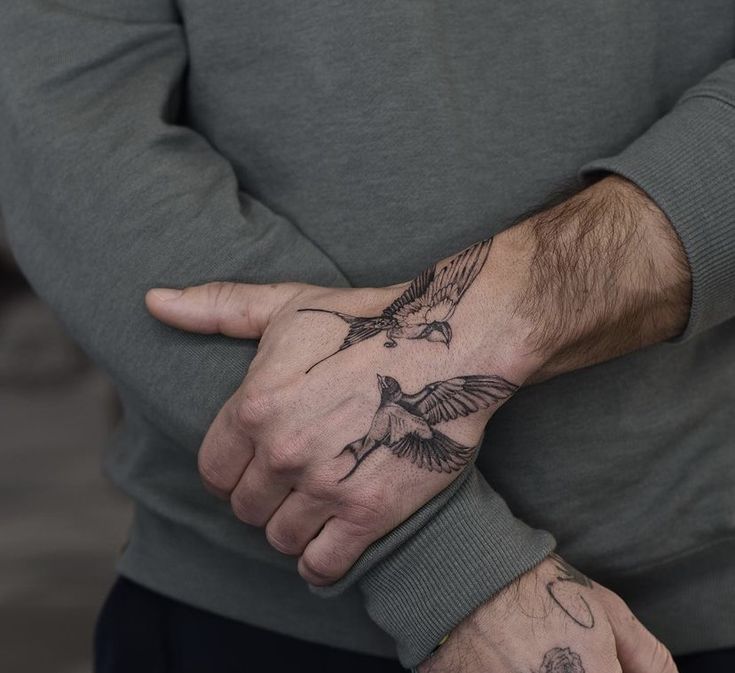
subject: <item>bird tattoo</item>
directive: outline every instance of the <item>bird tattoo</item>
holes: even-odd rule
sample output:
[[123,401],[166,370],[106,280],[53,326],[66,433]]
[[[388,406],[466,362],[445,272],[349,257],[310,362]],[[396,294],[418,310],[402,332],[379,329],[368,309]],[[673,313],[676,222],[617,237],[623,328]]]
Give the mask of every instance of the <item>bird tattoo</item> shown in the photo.
[[349,452],[355,460],[355,464],[340,482],[350,478],[371,452],[381,447],[389,448],[398,458],[407,458],[420,468],[447,473],[459,470],[469,461],[477,446],[464,446],[436,429],[437,424],[469,415],[508,398],[517,390],[517,386],[500,376],[492,375],[468,375],[431,383],[415,394],[405,394],[396,378],[378,375],[378,385],[381,397],[379,406],[373,418],[367,434],[344,447],[339,456]]
[[337,316],[349,325],[348,335],[337,350],[310,366],[306,374],[319,364],[350,347],[384,332],[386,336],[385,347],[392,348],[397,345],[397,339],[425,339],[431,342],[442,342],[448,347],[452,337],[452,330],[448,321],[454,313],[459,302],[482,268],[489,254],[492,238],[473,244],[441,265],[435,265],[424,270],[397,299],[378,316],[355,316],[337,311],[318,308],[302,308],[299,312],[320,312]]

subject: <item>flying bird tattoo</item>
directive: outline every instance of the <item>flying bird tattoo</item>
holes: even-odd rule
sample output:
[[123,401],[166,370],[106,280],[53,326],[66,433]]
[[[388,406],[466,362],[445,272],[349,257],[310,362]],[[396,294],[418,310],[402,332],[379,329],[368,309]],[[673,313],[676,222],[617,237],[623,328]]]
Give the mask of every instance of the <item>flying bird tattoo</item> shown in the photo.
[[459,253],[442,265],[435,265],[424,270],[397,299],[378,316],[355,316],[337,311],[317,308],[305,308],[298,311],[327,313],[339,317],[349,325],[348,333],[340,347],[334,352],[310,366],[306,374],[319,364],[350,347],[384,332],[386,336],[385,347],[390,348],[397,346],[397,339],[425,339],[431,342],[442,342],[448,347],[452,337],[452,330],[448,321],[454,313],[459,302],[482,268],[489,254],[492,237],[473,245]]
[[381,396],[380,403],[367,434],[344,447],[339,456],[349,451],[355,460],[355,464],[340,481],[348,479],[371,453],[381,447],[387,448],[400,458],[407,458],[420,468],[447,473],[457,471],[468,463],[477,446],[464,446],[435,428],[437,424],[469,415],[509,397],[519,388],[499,375],[468,375],[431,383],[415,394],[404,394],[398,381],[391,377],[378,375],[378,384]]

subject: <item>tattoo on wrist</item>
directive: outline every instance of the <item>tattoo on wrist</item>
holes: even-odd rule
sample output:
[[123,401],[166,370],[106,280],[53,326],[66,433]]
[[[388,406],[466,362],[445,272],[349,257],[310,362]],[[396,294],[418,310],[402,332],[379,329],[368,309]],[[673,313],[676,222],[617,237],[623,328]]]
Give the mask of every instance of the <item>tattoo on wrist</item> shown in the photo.
[[580,656],[569,648],[556,647],[546,652],[538,673],[585,673]]
[[592,590],[593,584],[587,577],[556,554],[550,554],[558,572],[556,579],[548,582],[546,588],[549,595],[556,605],[574,622],[585,629],[592,629],[595,625],[595,619],[589,604],[581,593],[577,593],[577,598],[584,609],[574,612],[566,606],[555,591],[555,587],[562,583],[572,583]]
[[399,458],[407,458],[417,467],[431,471],[452,472],[459,470],[469,462],[477,447],[463,445],[435,428],[437,424],[463,417],[497,404],[511,396],[517,389],[516,385],[497,375],[469,375],[431,383],[415,394],[405,393],[396,379],[388,376],[377,375],[381,399],[367,434],[344,447],[339,456],[350,452],[356,463],[340,481],[348,479],[371,453],[381,447],[387,448]]
[[492,242],[491,238],[470,246],[441,265],[435,265],[424,270],[397,299],[378,316],[355,316],[337,311],[318,308],[303,308],[299,312],[315,312],[331,314],[340,318],[349,325],[348,333],[338,350],[316,362],[307,369],[306,374],[319,364],[350,347],[385,332],[386,340],[383,345],[387,348],[396,347],[398,339],[422,339],[432,342],[444,343],[448,348],[452,338],[452,331],[449,321],[462,297],[481,270],[488,256]]

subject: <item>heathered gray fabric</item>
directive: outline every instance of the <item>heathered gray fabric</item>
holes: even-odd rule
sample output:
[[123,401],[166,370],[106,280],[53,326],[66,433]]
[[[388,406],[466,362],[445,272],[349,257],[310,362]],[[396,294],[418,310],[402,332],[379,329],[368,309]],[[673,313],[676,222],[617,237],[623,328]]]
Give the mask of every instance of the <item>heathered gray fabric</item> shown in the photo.
[[[729,0],[618,0],[498,2],[266,2],[183,0],[5,0],[0,11],[0,199],[14,250],[30,280],[92,356],[112,375],[124,397],[128,419],[106,459],[110,476],[139,503],[137,522],[119,568],[136,581],[207,609],[312,640],[390,656],[395,648],[367,617],[391,635],[406,666],[417,663],[458,619],[547,554],[556,537],[561,554],[622,595],[675,653],[734,644],[735,530],[735,207],[735,65],[735,5]],[[601,169],[620,172],[640,184],[665,209],[684,242],[693,270],[695,304],[683,338],[521,390],[492,420],[475,470],[372,549],[340,586],[360,584],[327,601],[301,589],[293,563],[270,549],[261,532],[241,525],[198,485],[195,451],[211,418],[243,376],[255,344],[179,333],[158,324],[145,314],[141,299],[147,287],[226,279],[262,282],[299,280],[327,285],[384,285],[409,278],[431,262],[501,229],[572,175]]]

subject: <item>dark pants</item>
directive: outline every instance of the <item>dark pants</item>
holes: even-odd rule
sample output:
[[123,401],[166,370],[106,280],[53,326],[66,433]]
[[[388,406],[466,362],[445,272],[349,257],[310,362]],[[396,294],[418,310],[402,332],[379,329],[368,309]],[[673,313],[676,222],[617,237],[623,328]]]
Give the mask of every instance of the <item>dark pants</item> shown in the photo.
[[[101,611],[95,635],[95,673],[259,673],[263,671],[279,673],[297,672],[340,673],[397,673],[404,670],[396,662],[310,643],[260,629],[197,609],[148,590],[122,577],[116,582]],[[735,673],[735,649],[683,656],[677,659],[680,673]]]

